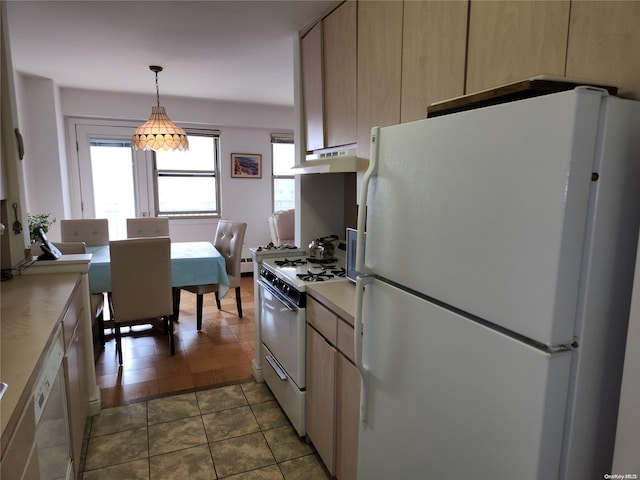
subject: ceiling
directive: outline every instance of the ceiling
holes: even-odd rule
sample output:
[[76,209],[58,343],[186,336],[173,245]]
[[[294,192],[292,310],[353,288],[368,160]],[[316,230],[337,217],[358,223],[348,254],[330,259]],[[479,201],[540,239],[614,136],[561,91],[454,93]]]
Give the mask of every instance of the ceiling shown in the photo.
[[14,0],[7,2],[7,15],[13,64],[15,71],[51,79],[60,87],[149,94],[155,95],[155,78],[148,65],[161,65],[165,70],[158,75],[160,96],[169,95],[230,101],[293,106],[293,45],[297,32],[328,11],[335,0],[274,0],[136,1],[116,0],[110,1]]

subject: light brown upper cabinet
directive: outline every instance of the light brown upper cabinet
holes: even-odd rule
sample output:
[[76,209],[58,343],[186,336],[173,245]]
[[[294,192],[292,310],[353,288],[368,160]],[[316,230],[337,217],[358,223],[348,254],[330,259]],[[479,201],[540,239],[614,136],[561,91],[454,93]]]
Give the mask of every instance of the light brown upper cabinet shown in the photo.
[[323,73],[322,48],[322,36],[323,24],[319,21],[302,39],[301,44],[303,99],[307,152],[324,147],[324,119],[322,79]]
[[358,3],[357,91],[357,125],[358,157],[369,158],[371,130],[373,126],[385,126],[400,123],[401,68],[402,62],[402,22],[403,2],[395,1],[366,1]]
[[618,96],[640,100],[640,57],[637,50],[640,45],[640,2],[634,1],[580,1],[572,2],[567,61],[567,76],[586,79],[600,82],[618,87]]
[[[469,28],[466,93],[471,93],[541,74],[546,74],[560,76],[564,76],[569,21],[570,1],[507,1],[491,2],[480,0],[471,0],[469,8]],[[578,4],[583,2],[573,2],[573,8]]]
[[324,77],[326,147],[333,147],[352,144],[356,144],[356,76],[357,4],[355,0],[349,0],[340,6],[324,19]]
[[342,4],[309,31],[302,40],[302,67],[303,99],[307,146],[307,152],[319,149],[354,144],[356,140],[356,78],[357,4],[355,0],[351,0]]
[[431,103],[459,96],[464,95],[466,38],[468,7],[468,1],[404,1],[401,108],[401,122],[406,122],[426,118],[427,108]]

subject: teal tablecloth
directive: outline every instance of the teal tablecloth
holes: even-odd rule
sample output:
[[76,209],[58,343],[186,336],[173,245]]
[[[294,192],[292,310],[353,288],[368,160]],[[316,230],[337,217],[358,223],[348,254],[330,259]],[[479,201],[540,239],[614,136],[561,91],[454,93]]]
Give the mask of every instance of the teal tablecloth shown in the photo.
[[[225,259],[210,242],[179,242],[171,244],[172,286],[177,287],[196,285],[215,284],[220,284],[219,296],[224,297],[228,289],[229,282],[226,271]],[[91,293],[111,292],[110,252],[108,245],[99,247],[87,247],[87,253],[91,253],[92,257],[89,267],[89,280]]]

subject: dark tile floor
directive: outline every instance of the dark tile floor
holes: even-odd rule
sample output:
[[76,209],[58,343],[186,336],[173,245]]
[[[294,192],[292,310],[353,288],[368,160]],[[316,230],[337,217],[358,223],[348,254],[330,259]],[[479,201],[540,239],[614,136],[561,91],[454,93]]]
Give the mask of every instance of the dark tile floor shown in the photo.
[[265,384],[250,382],[174,395],[103,409],[100,414],[89,419],[83,452],[84,464],[83,480],[111,480],[115,479],[142,480],[202,480],[206,479],[253,480],[285,479],[290,480],[325,480],[330,478],[311,446],[298,436]]

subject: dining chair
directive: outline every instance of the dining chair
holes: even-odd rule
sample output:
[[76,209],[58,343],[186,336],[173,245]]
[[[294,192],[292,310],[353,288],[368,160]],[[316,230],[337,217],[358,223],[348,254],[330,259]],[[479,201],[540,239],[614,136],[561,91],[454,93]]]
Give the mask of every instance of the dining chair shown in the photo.
[[268,221],[270,229],[271,237],[273,244],[277,246],[286,245],[295,243],[295,209],[275,211],[268,217]]
[[[90,296],[90,305],[92,317],[92,321],[95,319],[101,345],[105,346],[105,336],[104,331],[105,327],[104,314],[104,293],[92,293]],[[86,254],[86,244],[83,242],[54,242],[54,244],[63,255],[80,254]]]
[[162,236],[170,236],[169,227],[169,219],[166,217],[139,217],[137,218],[127,218],[127,238],[153,237]]
[[116,346],[119,364],[123,365],[121,326],[129,326],[162,323],[164,330],[169,336],[171,356],[175,353],[173,326],[172,277],[171,275],[170,237],[149,237],[110,241],[110,261],[112,289],[112,298],[114,313],[113,319],[115,328]]
[[[235,222],[227,220],[220,220],[218,223],[214,242],[214,246],[225,259],[226,269],[229,282],[229,288],[235,288],[236,302],[239,318],[243,316],[242,310],[240,286],[241,280],[241,255],[247,224],[242,222]],[[195,294],[197,299],[196,309],[197,323],[197,330],[201,330],[202,326],[203,294],[215,292],[216,304],[219,311],[221,308],[218,284],[206,284],[208,285],[185,286],[180,288]]]
[[[62,242],[84,242],[87,247],[105,246],[109,246],[109,228],[108,219],[104,218],[100,219],[63,219],[60,221],[61,233],[61,238]],[[113,310],[110,298],[112,293],[107,291],[108,296],[109,310],[113,318]]]
[[107,219],[64,219],[60,221],[62,242],[84,242],[88,247],[109,245],[109,227]]

